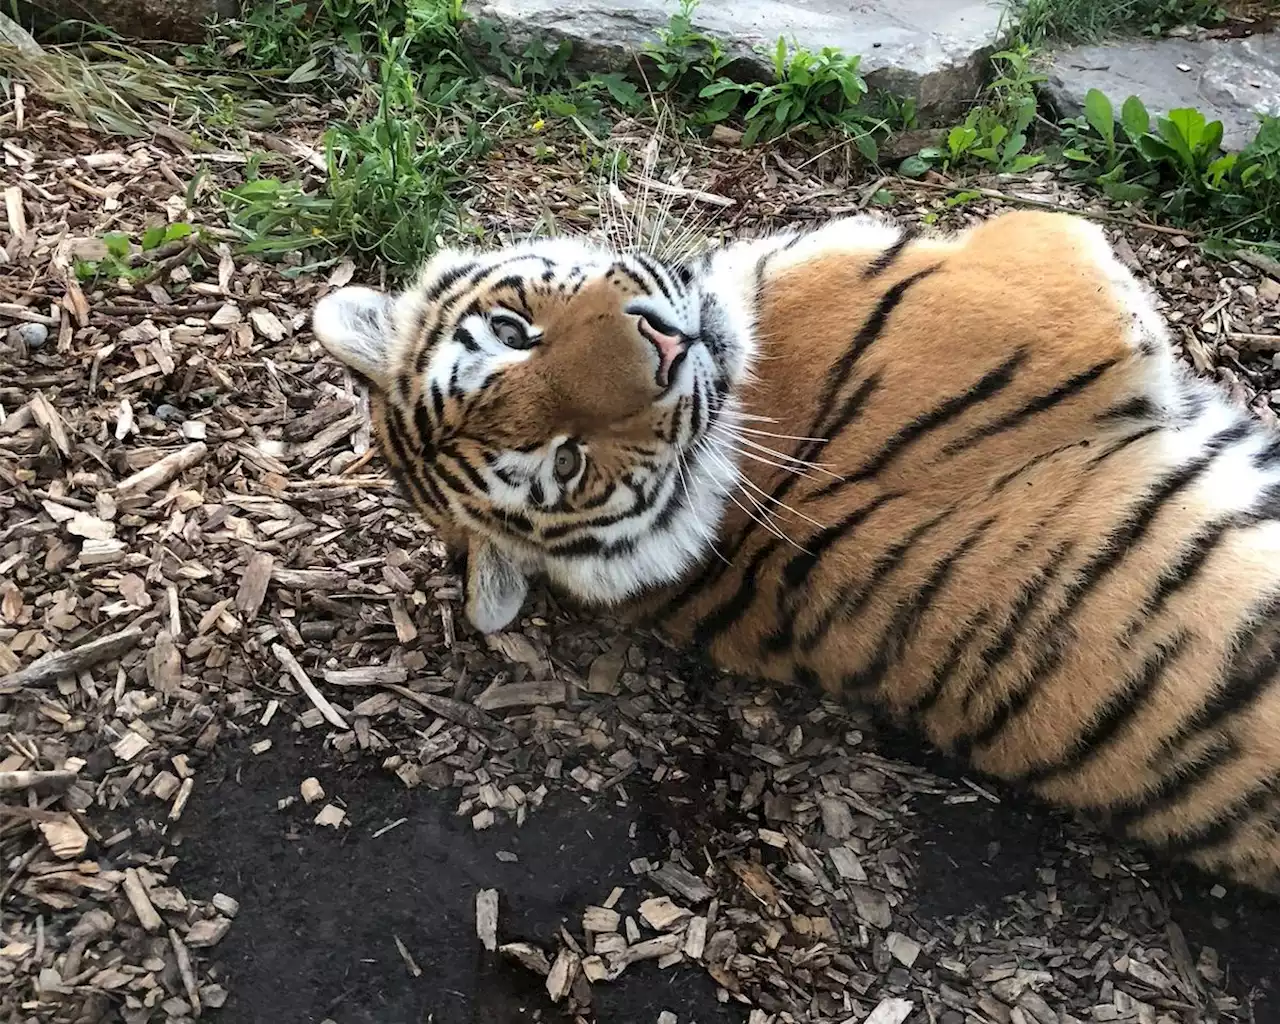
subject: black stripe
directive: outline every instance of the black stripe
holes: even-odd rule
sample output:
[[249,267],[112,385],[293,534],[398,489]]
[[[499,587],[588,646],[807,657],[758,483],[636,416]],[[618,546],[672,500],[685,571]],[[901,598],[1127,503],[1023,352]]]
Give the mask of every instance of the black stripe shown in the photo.
[[816,501],[838,493],[845,487],[874,477],[909,447],[928,434],[962,415],[969,409],[986,401],[1004,389],[1013,381],[1017,369],[1027,358],[1027,349],[1021,347],[1001,365],[989,371],[965,391],[949,397],[931,410],[900,429],[867,461],[853,473],[833,482],[811,495],[806,497],[806,501]]
[[1103,411],[1094,417],[1096,422],[1106,424],[1121,420],[1130,419],[1147,420],[1157,418],[1159,409],[1149,397],[1144,395],[1139,395],[1129,398],[1116,406]]
[[886,291],[856,334],[850,347],[842,355],[839,361],[828,370],[824,390],[818,404],[818,412],[814,420],[814,426],[808,433],[815,435],[823,432],[822,428],[828,418],[837,397],[852,374],[855,365],[868,348],[877,340],[884,329],[890,315],[903,298],[910,287],[938,270],[941,264],[934,264],[898,282]]
[[990,423],[976,428],[957,440],[949,442],[942,450],[943,456],[950,456],[963,451],[966,446],[980,439],[984,439],[1020,426],[1033,417],[1086,390],[1118,361],[1112,358],[1072,377],[1056,388],[1029,401],[1019,408],[999,417]]
[[1026,461],[1019,467],[1000,476],[993,484],[990,492],[992,496],[998,493],[1017,478],[1028,472],[1046,460],[1064,452],[1087,444],[1087,442],[1074,442],[1041,453]]
[[473,271],[479,266],[476,262],[472,261],[456,265],[444,272],[429,285],[422,295],[422,300],[426,303],[436,302],[454,284]]
[[907,247],[916,239],[917,233],[914,227],[903,228],[900,235],[889,247],[879,253],[862,272],[862,280],[869,280],[881,275],[890,269],[899,258]]
[[1219,808],[1209,820],[1190,830],[1156,841],[1154,845],[1161,847],[1173,856],[1186,858],[1218,846],[1226,845],[1235,837],[1241,827],[1270,804],[1280,788],[1280,772],[1267,776],[1257,785],[1223,808]]
[[1113,738],[1145,708],[1160,685],[1168,668],[1186,649],[1192,637],[1185,631],[1181,631],[1169,640],[1159,643],[1147,654],[1137,672],[1125,680],[1118,691],[1111,693],[1086,729],[1076,737],[1058,760],[1041,763],[1018,774],[1015,778],[1027,785],[1042,784],[1080,769],[1097,757]]
[[1038,611],[1052,584],[1058,580],[1058,573],[1074,548],[1073,542],[1062,541],[1051,550],[1047,561],[1030,580],[1025,581],[1019,589],[999,633],[980,653],[978,661],[982,668],[980,675],[970,681],[963,694],[962,713],[967,716],[972,712],[974,703],[993,681],[998,670],[1017,648],[1019,633],[1025,629]]
[[928,683],[906,703],[902,710],[906,715],[914,715],[921,719],[928,715],[941,697],[959,665],[964,652],[979,632],[989,621],[989,610],[984,610],[967,623],[957,635],[952,638],[944,655],[935,665]]
[[790,647],[794,641],[794,625],[804,594],[800,593],[826,551],[851,534],[882,506],[903,496],[901,492],[884,494],[848,514],[833,526],[824,529],[807,542],[805,550],[791,558],[783,569],[781,583],[777,589],[780,621],[778,627],[761,641],[761,653],[777,653]]
[[638,251],[631,254],[632,258],[648,271],[652,277],[665,298],[674,306],[675,298],[667,282],[667,276],[663,267],[647,253]]
[[933,606],[935,600],[946,588],[959,561],[977,545],[989,529],[998,521],[998,517],[991,516],[977,524],[957,547],[933,563],[923,583],[907,598],[898,602],[895,612],[877,644],[876,652],[863,667],[845,676],[842,682],[844,688],[856,691],[866,691],[879,685],[885,674],[904,654],[916,637],[925,617]]
[[859,613],[874,594],[879,590],[880,584],[900,566],[904,558],[921,539],[953,514],[956,509],[947,509],[913,528],[908,535],[884,551],[876,561],[865,579],[847,582],[837,594],[835,599],[824,608],[809,627],[801,632],[798,643],[800,649],[807,653],[817,648],[823,641],[838,617],[843,621],[847,621]]
[[1152,425],[1112,442],[1100,452],[1091,458],[1086,465],[1086,470],[1091,471],[1115,455],[1123,451],[1136,443],[1161,431],[1160,425]]
[[1193,484],[1205,473],[1215,457],[1216,452],[1194,459],[1165,476],[1133,510],[1125,515],[1125,521],[1107,537],[1091,559],[1077,572],[1075,580],[1067,588],[1062,601],[1046,626],[1039,641],[1041,652],[1031,669],[1001,701],[996,711],[983,726],[970,730],[957,741],[959,749],[967,752],[980,747],[994,746],[1007,726],[1038,694],[1059,665],[1070,639],[1068,626],[1087,598],[1120,564],[1128,552],[1143,539],[1158,515],[1171,501]]
[[760,547],[742,574],[738,587],[731,599],[721,604],[699,620],[694,629],[692,639],[694,647],[709,652],[711,643],[719,636],[734,626],[749,610],[755,599],[757,591],[757,578],[764,563],[777,549],[780,543],[776,538]]
[[1171,757],[1157,786],[1113,807],[1096,808],[1106,812],[1111,827],[1121,833],[1134,834],[1135,824],[1141,819],[1147,819],[1176,805],[1192,790],[1221,767],[1239,756],[1238,745],[1228,737],[1220,736],[1211,739],[1207,745],[1193,757],[1188,757],[1181,760]]

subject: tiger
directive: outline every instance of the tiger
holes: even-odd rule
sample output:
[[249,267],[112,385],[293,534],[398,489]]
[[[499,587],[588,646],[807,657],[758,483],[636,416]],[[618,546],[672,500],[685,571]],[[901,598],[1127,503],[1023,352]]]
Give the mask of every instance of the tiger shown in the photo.
[[490,250],[439,249],[412,284],[393,293],[351,284],[322,295],[311,314],[318,345],[368,385],[376,443],[411,505],[463,559],[465,617],[481,634],[504,630],[519,616],[535,578],[586,608],[635,617],[727,672],[872,708],[972,771],[1088,820],[1166,859],[1265,891],[1280,889],[1280,435],[1180,360],[1154,292],[1121,261],[1103,230],[1086,216],[1017,209],[947,232],[868,213],[721,242],[679,259],[583,236],[533,239]]

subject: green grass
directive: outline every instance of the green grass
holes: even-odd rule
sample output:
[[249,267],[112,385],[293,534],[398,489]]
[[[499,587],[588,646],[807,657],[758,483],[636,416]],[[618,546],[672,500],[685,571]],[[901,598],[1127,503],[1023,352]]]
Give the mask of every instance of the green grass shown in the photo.
[[1119,35],[1147,34],[1160,35],[1177,26],[1191,24],[1215,25],[1226,16],[1218,0],[1012,0],[1011,8],[1017,23],[1017,37],[1033,47],[1055,42],[1095,42]]

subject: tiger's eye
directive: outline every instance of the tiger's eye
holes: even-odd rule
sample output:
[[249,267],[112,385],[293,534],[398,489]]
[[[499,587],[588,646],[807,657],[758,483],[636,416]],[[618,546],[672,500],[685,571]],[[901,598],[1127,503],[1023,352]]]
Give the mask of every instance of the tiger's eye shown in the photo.
[[495,336],[506,347],[517,350],[525,350],[533,347],[536,342],[527,325],[517,318],[505,315],[493,317],[490,322],[490,326]]
[[574,442],[566,442],[559,446],[554,455],[554,473],[562,483],[571,479],[578,473],[582,460],[580,449]]

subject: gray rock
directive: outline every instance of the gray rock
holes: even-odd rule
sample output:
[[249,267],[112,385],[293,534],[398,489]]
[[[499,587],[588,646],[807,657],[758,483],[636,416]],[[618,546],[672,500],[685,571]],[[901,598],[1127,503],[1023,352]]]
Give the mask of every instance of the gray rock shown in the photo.
[[[764,0],[703,0],[693,15],[695,28],[721,39],[730,55],[750,63],[761,78],[771,75],[772,62],[753,48],[760,46],[771,52],[780,35],[814,53],[828,46],[862,58],[861,68],[870,86],[916,97],[923,115],[950,114],[974,97],[1001,24],[1001,5],[980,0]],[[564,38],[574,42],[574,65],[592,71],[635,71],[637,57],[676,10],[676,3],[657,0],[583,0],[577,4],[555,0],[477,0],[466,7],[471,17],[499,23],[514,46],[521,49],[534,38],[541,38],[553,45]]]
[[1224,149],[1239,150],[1257,133],[1259,114],[1280,115],[1280,33],[1272,32],[1238,39],[1169,39],[1128,41],[1103,45],[1070,47],[1052,54],[1046,93],[1061,115],[1074,116],[1082,111],[1086,92],[1095,87],[1107,95],[1117,110],[1128,96],[1137,94],[1154,116],[1181,107],[1196,107],[1210,120],[1221,120],[1224,127]]
[[103,25],[126,37],[177,42],[198,42],[204,39],[210,22],[215,18],[226,19],[237,15],[240,5],[238,0],[43,0],[37,7],[45,18],[54,22],[69,19],[78,19]]
[[48,339],[49,331],[45,325],[29,321],[18,326],[17,333],[28,348],[33,350],[42,347]]
[[44,51],[29,32],[4,14],[0,12],[0,44],[15,47],[19,53],[34,57],[41,57]]

